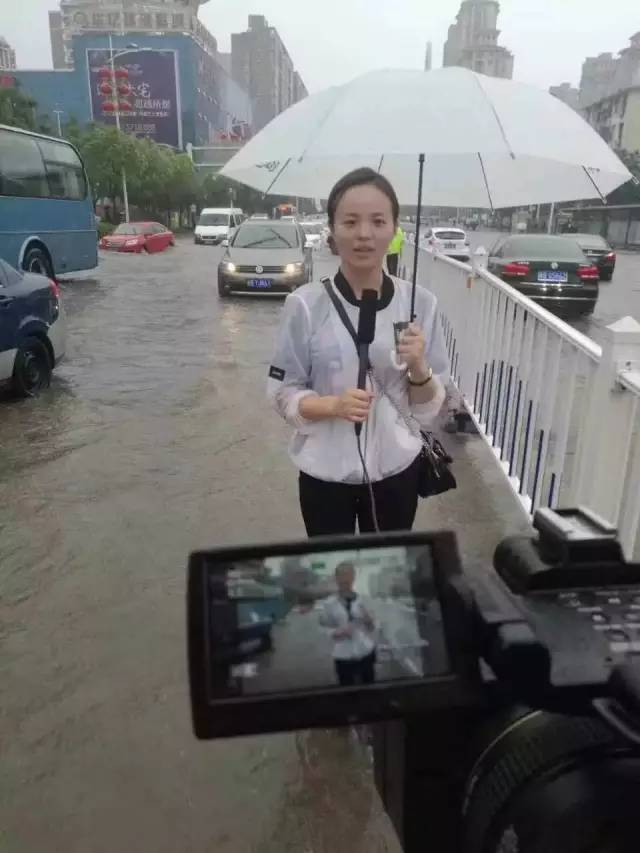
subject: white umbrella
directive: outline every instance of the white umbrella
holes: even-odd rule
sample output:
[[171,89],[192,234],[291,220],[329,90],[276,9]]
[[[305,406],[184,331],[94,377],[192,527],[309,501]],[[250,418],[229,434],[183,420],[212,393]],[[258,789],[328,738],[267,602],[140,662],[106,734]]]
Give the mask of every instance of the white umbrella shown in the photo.
[[603,198],[633,176],[603,140],[575,111],[543,90],[510,81],[480,75],[463,68],[448,68],[430,72],[386,70],[368,73],[342,86],[329,88],[294,105],[271,122],[227,163],[221,174],[264,192],[326,199],[333,183],[349,170],[367,164],[391,179],[402,204],[415,204],[418,186],[418,155],[425,154],[424,197],[428,205],[496,208],[568,200]]

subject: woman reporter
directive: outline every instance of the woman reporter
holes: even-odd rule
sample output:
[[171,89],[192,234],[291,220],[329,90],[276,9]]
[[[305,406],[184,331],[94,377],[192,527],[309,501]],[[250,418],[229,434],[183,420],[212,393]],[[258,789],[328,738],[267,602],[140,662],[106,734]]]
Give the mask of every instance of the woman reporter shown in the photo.
[[[374,496],[379,530],[411,529],[416,514],[421,445],[418,429],[430,427],[445,398],[444,384],[448,377],[448,358],[434,295],[423,288],[416,289],[415,321],[399,335],[397,348],[393,323],[407,323],[411,308],[411,283],[387,276],[383,267],[386,251],[397,227],[399,215],[398,197],[386,178],[365,167],[345,175],[333,188],[328,200],[329,227],[340,259],[340,269],[328,286],[343,307],[354,329],[358,328],[359,303],[365,288],[378,293],[375,338],[369,349],[371,369],[366,391],[357,389],[358,355],[353,341],[322,281],[306,285],[287,296],[268,382],[268,396],[278,412],[295,431],[290,448],[290,457],[299,470],[300,507],[309,536],[356,532],[370,532],[375,529],[370,492],[365,482],[364,460]],[[353,424],[363,424],[360,450]]]

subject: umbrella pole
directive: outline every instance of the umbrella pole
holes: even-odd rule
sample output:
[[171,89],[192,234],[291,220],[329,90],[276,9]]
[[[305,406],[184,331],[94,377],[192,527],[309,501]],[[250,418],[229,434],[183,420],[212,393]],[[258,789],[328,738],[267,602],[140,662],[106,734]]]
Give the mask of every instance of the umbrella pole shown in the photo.
[[417,275],[419,252],[419,243],[420,235],[421,215],[425,153],[419,154],[419,174],[418,197],[416,223],[413,271],[410,319],[411,323],[415,318],[415,301],[417,281]]

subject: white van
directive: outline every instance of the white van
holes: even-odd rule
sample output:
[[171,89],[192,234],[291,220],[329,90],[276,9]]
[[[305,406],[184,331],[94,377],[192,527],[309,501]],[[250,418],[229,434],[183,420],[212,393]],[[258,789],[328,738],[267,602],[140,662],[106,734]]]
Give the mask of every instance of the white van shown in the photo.
[[204,208],[201,212],[194,233],[194,243],[199,244],[219,244],[225,239],[231,238],[236,228],[247,218],[240,208],[226,208]]

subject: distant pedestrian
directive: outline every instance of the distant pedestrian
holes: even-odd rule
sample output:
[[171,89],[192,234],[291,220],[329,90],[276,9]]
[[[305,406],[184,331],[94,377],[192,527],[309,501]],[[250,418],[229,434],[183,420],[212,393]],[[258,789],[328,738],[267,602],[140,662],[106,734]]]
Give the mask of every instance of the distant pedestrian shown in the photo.
[[398,270],[399,257],[402,251],[404,244],[405,236],[402,228],[398,224],[393,238],[390,243],[387,253],[387,268],[390,275],[397,276]]

